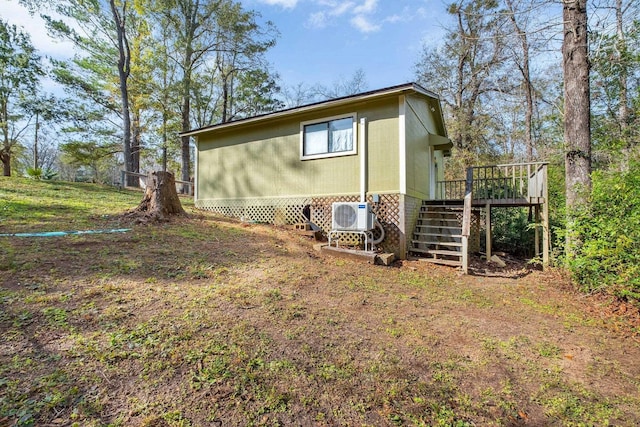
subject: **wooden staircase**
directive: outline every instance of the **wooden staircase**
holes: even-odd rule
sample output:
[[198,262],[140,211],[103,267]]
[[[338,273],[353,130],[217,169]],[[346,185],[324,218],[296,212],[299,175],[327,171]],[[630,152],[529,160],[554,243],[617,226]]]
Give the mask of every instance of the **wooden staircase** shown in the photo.
[[423,201],[411,243],[410,252],[422,256],[424,260],[434,263],[452,266],[462,266],[463,262],[462,223],[463,203],[436,204]]

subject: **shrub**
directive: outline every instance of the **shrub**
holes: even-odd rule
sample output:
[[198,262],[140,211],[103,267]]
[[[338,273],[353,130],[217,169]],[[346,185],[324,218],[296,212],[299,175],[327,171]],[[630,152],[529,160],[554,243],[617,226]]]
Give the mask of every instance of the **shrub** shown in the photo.
[[33,168],[31,167],[26,169],[26,175],[30,178],[38,180],[54,180],[58,173],[49,169],[44,170],[41,168]]
[[574,228],[582,242],[574,258],[568,260],[568,266],[573,276],[584,291],[602,291],[615,294],[626,299],[640,303],[640,162],[631,162],[629,169],[625,172],[599,171],[592,174],[592,191],[590,204],[583,210],[576,213]]

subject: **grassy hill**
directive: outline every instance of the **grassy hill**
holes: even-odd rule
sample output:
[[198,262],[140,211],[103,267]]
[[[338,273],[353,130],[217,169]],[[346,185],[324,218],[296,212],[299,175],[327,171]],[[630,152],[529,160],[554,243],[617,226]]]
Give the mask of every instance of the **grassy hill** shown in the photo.
[[640,425],[640,333],[629,320],[633,308],[576,294],[558,273],[521,270],[482,276],[461,276],[454,270],[409,260],[391,268],[358,263],[314,252],[309,241],[281,228],[239,222],[195,211],[184,200],[191,217],[153,226],[132,225],[119,219],[119,215],[139,202],[143,194],[92,185],[0,178],[0,235],[22,232],[131,228],[129,232],[48,237],[0,237],[0,425],[154,426],[397,425],[485,426],[490,425]]

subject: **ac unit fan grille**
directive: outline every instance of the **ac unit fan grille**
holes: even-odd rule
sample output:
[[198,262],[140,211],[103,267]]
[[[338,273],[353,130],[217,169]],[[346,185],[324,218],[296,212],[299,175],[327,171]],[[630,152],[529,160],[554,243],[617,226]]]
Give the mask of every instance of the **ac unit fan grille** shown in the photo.
[[349,205],[341,205],[337,206],[334,212],[334,217],[335,223],[339,225],[342,228],[352,228],[356,225],[357,221],[357,211],[353,206]]

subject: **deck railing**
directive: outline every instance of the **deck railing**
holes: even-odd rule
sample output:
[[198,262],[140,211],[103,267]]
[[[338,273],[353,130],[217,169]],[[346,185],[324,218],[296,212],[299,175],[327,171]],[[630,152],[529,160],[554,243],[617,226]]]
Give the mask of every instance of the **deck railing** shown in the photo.
[[[514,201],[525,201],[529,203],[539,203],[544,194],[547,172],[547,163],[541,162],[509,164],[487,166],[477,166],[470,168],[471,172],[467,172],[467,180],[459,180],[437,181],[436,186],[436,200],[461,200],[465,198],[466,187],[471,184],[473,200]],[[471,183],[467,182],[471,177]]]

